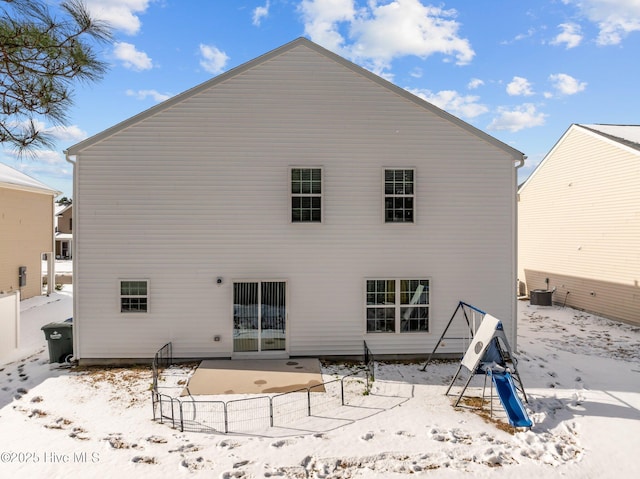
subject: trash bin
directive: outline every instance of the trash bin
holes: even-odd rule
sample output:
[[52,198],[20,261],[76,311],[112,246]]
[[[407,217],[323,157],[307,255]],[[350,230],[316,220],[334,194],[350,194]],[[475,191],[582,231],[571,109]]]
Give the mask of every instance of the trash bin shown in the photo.
[[73,355],[73,341],[72,328],[73,326],[71,322],[55,322],[44,325],[42,329],[48,342],[49,356],[49,363],[60,363],[69,362],[69,361]]
[[552,304],[552,298],[553,290],[545,290],[538,289],[530,291],[530,305],[551,306]]

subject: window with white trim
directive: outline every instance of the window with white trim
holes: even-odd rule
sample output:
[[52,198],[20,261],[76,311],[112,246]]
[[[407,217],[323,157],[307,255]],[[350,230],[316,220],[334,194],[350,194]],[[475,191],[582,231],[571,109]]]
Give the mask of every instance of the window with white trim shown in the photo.
[[396,333],[429,332],[430,280],[426,279],[371,279],[366,281],[366,333]]
[[120,280],[120,307],[121,313],[146,313],[148,310],[148,280]]
[[393,222],[401,222],[410,223],[414,222],[414,204],[415,200],[414,173],[414,169],[384,169],[384,218],[386,223]]
[[300,222],[321,222],[322,210],[322,168],[291,168],[291,221],[295,223]]

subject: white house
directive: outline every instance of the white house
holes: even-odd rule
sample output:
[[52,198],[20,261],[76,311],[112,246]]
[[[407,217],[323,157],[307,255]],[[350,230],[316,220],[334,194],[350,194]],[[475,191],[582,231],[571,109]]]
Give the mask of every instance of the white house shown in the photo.
[[640,125],[573,124],[563,135],[519,190],[519,279],[529,289],[554,289],[553,298],[555,302],[640,325]]
[[[173,341],[174,357],[259,357],[362,355],[363,338],[376,355],[424,354],[431,351],[460,299],[503,319],[511,342],[515,345],[516,215],[516,174],[523,161],[522,153],[381,78],[307,40],[300,38],[170,99],[66,150],[67,158],[74,163],[74,324],[75,356],[84,362],[149,358],[167,341]],[[461,352],[462,342],[450,341],[439,352]]]

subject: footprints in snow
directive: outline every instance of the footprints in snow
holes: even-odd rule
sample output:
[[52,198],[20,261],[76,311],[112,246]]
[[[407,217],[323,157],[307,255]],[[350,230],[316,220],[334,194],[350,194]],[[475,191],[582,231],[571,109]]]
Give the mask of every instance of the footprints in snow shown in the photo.
[[441,430],[437,428],[433,428],[428,432],[430,439],[440,442],[444,442],[459,443],[469,445],[473,443],[473,440],[470,435],[459,429],[445,430]]
[[[374,432],[370,431],[367,432],[359,438],[364,441],[369,441],[374,440],[375,436]],[[406,431],[401,430],[394,433],[398,436],[403,436],[408,438],[412,438],[416,436]],[[383,430],[379,431],[384,434],[386,432]]]
[[[47,411],[40,408],[28,408],[21,406],[14,406],[15,409],[27,415],[27,417],[37,419],[48,418],[49,414]],[[45,428],[55,430],[62,430],[66,429],[74,423],[70,420],[63,417],[59,417],[49,423],[44,425]],[[90,437],[86,435],[87,431],[83,428],[79,426],[73,426],[68,435],[70,437],[77,440],[84,441],[90,440]],[[30,403],[36,404],[44,402],[44,399],[40,396],[36,396],[31,399]],[[23,394],[28,393],[24,389]]]

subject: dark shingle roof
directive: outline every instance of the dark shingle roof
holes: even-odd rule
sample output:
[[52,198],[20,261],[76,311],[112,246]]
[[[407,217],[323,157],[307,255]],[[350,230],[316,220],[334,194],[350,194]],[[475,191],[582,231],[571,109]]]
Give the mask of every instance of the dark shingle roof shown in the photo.
[[598,124],[579,124],[579,126],[593,132],[601,135],[613,141],[617,142],[634,149],[640,151],[640,125],[620,125]]

